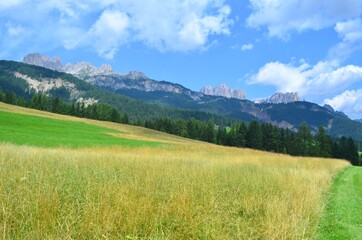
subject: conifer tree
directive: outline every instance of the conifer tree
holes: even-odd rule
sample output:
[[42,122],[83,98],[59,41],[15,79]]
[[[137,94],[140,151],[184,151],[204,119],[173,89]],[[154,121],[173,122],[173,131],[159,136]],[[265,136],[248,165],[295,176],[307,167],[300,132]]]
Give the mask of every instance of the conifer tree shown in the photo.
[[215,126],[214,122],[210,119],[207,124],[207,125],[205,133],[205,140],[208,142],[212,143],[216,143],[216,133]]
[[246,139],[246,147],[252,148],[255,149],[261,149],[262,147],[262,136],[261,129],[258,122],[256,121],[252,121],[249,126],[248,129]]
[[4,100],[4,95],[0,87],[0,102],[3,102]]
[[317,155],[320,157],[330,158],[332,155],[332,146],[333,140],[327,135],[326,134],[324,128],[321,126],[320,126],[316,135],[317,147]]

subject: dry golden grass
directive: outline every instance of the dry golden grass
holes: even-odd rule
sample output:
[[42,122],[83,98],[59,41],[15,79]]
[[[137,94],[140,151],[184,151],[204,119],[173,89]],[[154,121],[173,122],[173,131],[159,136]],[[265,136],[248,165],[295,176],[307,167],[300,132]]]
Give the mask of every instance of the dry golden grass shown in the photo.
[[[324,207],[325,195],[335,174],[349,164],[345,161],[310,158],[299,158],[245,149],[229,148],[179,138],[141,128],[67,117],[61,117],[68,120],[85,121],[127,132],[125,136],[153,139],[174,143],[155,147],[114,147],[82,149],[50,149],[4,144],[0,144],[0,236],[4,239],[149,239],[311,239],[315,236],[320,217]],[[23,109],[5,106],[13,110],[23,113]],[[38,111],[26,110],[28,114],[38,114]],[[60,118],[56,115],[47,113],[43,115]],[[0,109],[4,109],[4,105],[0,104]]]

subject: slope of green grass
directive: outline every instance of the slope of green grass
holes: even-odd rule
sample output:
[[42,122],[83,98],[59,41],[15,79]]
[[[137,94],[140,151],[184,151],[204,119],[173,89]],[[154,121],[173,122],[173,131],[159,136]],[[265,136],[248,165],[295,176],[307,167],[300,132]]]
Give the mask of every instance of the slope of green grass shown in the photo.
[[68,121],[52,119],[47,118],[0,111],[0,142],[7,142],[22,145],[26,145],[46,147],[79,147],[102,146],[118,145],[131,146],[154,146],[160,144],[158,143],[120,138],[108,135],[110,133],[121,133],[118,131],[102,127],[79,122]]
[[330,193],[329,200],[323,219],[318,239],[336,239],[334,240],[362,239],[362,167],[350,167],[339,174],[335,180]]

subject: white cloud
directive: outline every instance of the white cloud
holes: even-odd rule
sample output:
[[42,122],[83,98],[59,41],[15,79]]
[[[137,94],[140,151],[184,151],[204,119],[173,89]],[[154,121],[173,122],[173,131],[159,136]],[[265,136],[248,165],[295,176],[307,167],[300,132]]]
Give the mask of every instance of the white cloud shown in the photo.
[[333,26],[337,23],[345,20],[359,17],[362,13],[362,1],[358,0],[347,0],[343,1],[337,0],[320,1],[312,0],[249,0],[252,12],[247,21],[248,26],[256,28],[266,26],[268,29],[269,36],[288,39],[292,31],[301,32],[309,29],[314,30],[319,30],[324,28]]
[[180,1],[173,0],[169,1],[154,0],[141,3],[135,1],[131,1],[126,4],[120,4],[119,7],[125,10],[131,16],[132,22],[132,29],[134,32],[134,39],[142,42],[149,46],[162,51],[187,51],[201,49],[208,46],[209,42],[209,37],[213,35],[226,35],[230,33],[229,27],[232,22],[228,18],[231,10],[229,6],[223,4],[223,1],[188,0]]
[[254,46],[253,44],[249,43],[250,44],[245,44],[241,46],[241,50],[243,51],[252,50]]
[[[134,1],[130,0],[107,0],[103,1],[95,0],[76,1],[70,0],[51,0],[47,1],[39,0],[9,0],[0,2],[0,8],[2,18],[14,23],[14,26],[21,26],[33,33],[29,39],[37,39],[36,44],[57,47],[61,46],[67,49],[82,47],[92,48],[102,56],[108,58],[113,58],[120,47],[124,44],[139,42],[153,48],[163,51],[186,51],[203,50],[213,45],[216,41],[213,36],[230,34],[230,27],[233,23],[230,17],[231,8],[222,0],[171,0],[167,1],[161,0]],[[31,45],[30,41],[23,40],[23,44]],[[1,11],[11,8],[11,11]]]
[[342,40],[342,41],[330,49],[328,54],[330,58],[339,59],[344,60],[342,59],[348,58],[350,54],[362,47],[362,18],[353,19],[346,21],[342,22],[338,22],[335,26],[335,30]]
[[358,41],[362,39],[362,20],[361,18],[358,18],[350,20],[343,22],[336,23],[335,30],[340,36],[343,40],[345,42],[353,42]]
[[112,10],[105,10],[94,25],[90,28],[88,40],[93,42],[89,44],[94,44],[95,48],[100,55],[108,59],[112,59],[117,51],[119,46],[127,41],[129,34],[128,29],[130,24],[129,17],[124,13],[120,11]]
[[274,62],[268,63],[259,69],[258,73],[251,77],[248,83],[251,84],[256,84],[271,85],[276,87],[279,92],[298,92],[301,96],[315,99],[319,97],[326,97],[331,94],[335,94],[357,82],[362,82],[362,67],[353,65],[341,66],[340,67],[338,61],[332,61],[318,62],[314,67],[302,61],[297,65],[289,64],[285,64],[278,62]]
[[361,117],[362,113],[362,89],[358,89],[358,90],[345,91],[339,95],[338,95],[331,99],[325,99],[323,103],[331,105],[335,110],[342,111],[352,118],[356,118]]
[[305,77],[302,73],[304,68],[305,68],[304,63],[298,67],[296,67],[278,62],[270,62],[261,67],[256,75],[252,76],[248,83],[251,84],[258,84],[271,85],[276,86],[279,92],[295,92],[297,89],[300,90],[305,82]]

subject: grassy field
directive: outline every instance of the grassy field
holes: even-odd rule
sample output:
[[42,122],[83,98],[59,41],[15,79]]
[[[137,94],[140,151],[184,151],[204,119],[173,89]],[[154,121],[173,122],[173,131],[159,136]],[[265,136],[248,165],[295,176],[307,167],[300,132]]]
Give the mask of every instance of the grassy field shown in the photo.
[[330,195],[330,201],[326,209],[322,222],[319,239],[334,239],[338,240],[355,239],[362,239],[362,167],[351,167],[340,173],[334,182]]
[[42,117],[25,115],[10,112],[0,111],[0,117],[1,121],[0,130],[0,142],[9,142],[17,144],[24,144],[45,147],[57,147],[61,146],[68,147],[108,146],[113,145],[138,146],[149,145],[158,145],[158,143],[126,139],[109,135],[111,133],[115,134],[120,132],[113,129],[109,129],[102,127],[79,122],[51,119]]
[[[326,194],[335,175],[350,164],[344,161],[313,158],[300,158],[246,149],[229,148],[180,138],[154,131],[125,125],[80,119],[16,107],[0,103],[0,110],[69,121],[76,123],[82,122],[112,129],[119,132],[111,134],[130,140],[168,143],[155,146],[125,146],[121,145],[74,148],[55,147],[41,148],[34,146],[26,146],[15,141],[0,144],[0,235],[2,239],[183,239],[310,239],[316,238],[321,216],[325,206]],[[104,131],[100,129],[98,135]]]

